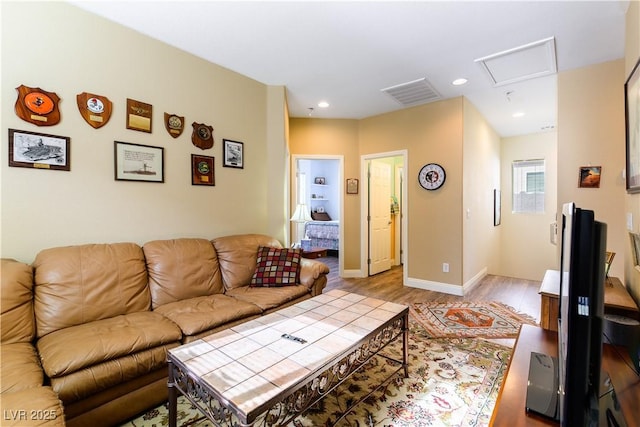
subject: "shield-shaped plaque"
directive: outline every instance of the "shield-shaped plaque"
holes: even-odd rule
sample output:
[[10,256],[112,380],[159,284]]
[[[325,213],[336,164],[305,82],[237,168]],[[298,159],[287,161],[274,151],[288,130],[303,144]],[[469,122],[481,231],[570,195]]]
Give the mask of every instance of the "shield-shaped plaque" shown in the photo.
[[174,114],[170,114],[165,112],[164,115],[165,128],[172,137],[175,138],[179,137],[182,133],[184,129],[184,116],[178,116]]
[[60,119],[60,112],[58,106],[60,99],[55,93],[45,91],[39,88],[33,88],[22,85],[17,88],[18,96],[15,106],[15,111],[18,117],[37,126],[51,126],[59,123]]
[[212,148],[214,144],[213,131],[213,127],[204,124],[193,122],[192,124],[193,128],[192,139],[192,143],[197,147],[203,150],[207,149]]
[[83,119],[91,126],[96,129],[105,125],[110,119],[112,111],[112,102],[106,97],[85,92],[84,92],[77,95],[76,99],[78,108]]

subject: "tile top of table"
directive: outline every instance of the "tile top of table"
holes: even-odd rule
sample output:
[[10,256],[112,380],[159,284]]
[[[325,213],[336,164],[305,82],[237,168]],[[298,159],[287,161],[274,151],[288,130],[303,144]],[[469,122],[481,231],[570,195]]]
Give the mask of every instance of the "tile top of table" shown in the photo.
[[[394,317],[408,310],[407,306],[338,290],[333,290],[262,317],[241,324],[168,351],[173,359],[181,362],[243,412],[247,414],[293,385],[297,384],[308,375],[346,350]],[[283,333],[304,339],[306,344],[283,338]]]

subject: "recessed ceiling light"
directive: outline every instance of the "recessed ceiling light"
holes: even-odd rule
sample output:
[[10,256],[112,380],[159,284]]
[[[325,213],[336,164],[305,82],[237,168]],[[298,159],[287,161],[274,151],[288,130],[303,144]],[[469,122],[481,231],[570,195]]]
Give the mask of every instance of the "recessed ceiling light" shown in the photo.
[[329,107],[330,104],[326,101],[322,101],[318,103],[318,107],[322,108],[326,108]]
[[466,84],[468,80],[465,78],[458,78],[452,82],[453,85],[458,86]]
[[512,116],[514,118],[519,118],[524,116],[526,114],[523,112],[515,112],[517,113],[513,113]]

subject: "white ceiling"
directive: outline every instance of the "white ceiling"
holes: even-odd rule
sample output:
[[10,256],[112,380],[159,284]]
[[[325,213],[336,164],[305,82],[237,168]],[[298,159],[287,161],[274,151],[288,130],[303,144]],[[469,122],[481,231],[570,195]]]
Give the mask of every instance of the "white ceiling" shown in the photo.
[[[558,72],[624,57],[624,25],[628,1],[537,1],[533,2],[437,1],[287,1],[283,2],[257,1],[70,1],[75,5],[268,85],[286,85],[290,114],[294,117],[312,116],[318,118],[363,118],[405,108],[380,89],[425,78],[443,99],[464,95],[477,107],[502,137],[539,132],[556,124],[557,73],[495,87],[477,59],[554,36]],[[454,86],[450,83],[459,76],[470,80],[465,86]],[[316,105],[323,99],[331,105],[323,110]],[[511,115],[517,111],[525,112],[523,117],[515,119]]]

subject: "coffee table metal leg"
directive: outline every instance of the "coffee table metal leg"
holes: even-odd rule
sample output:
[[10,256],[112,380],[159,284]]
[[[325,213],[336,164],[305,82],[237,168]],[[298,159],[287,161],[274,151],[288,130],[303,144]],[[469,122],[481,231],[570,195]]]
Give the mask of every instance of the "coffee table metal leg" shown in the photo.
[[174,376],[173,363],[170,361],[168,361],[168,407],[169,427],[177,427],[177,391],[176,386],[174,380]]
[[404,377],[407,378],[409,377],[408,368],[408,344],[409,334],[408,313],[403,318],[403,359]]

